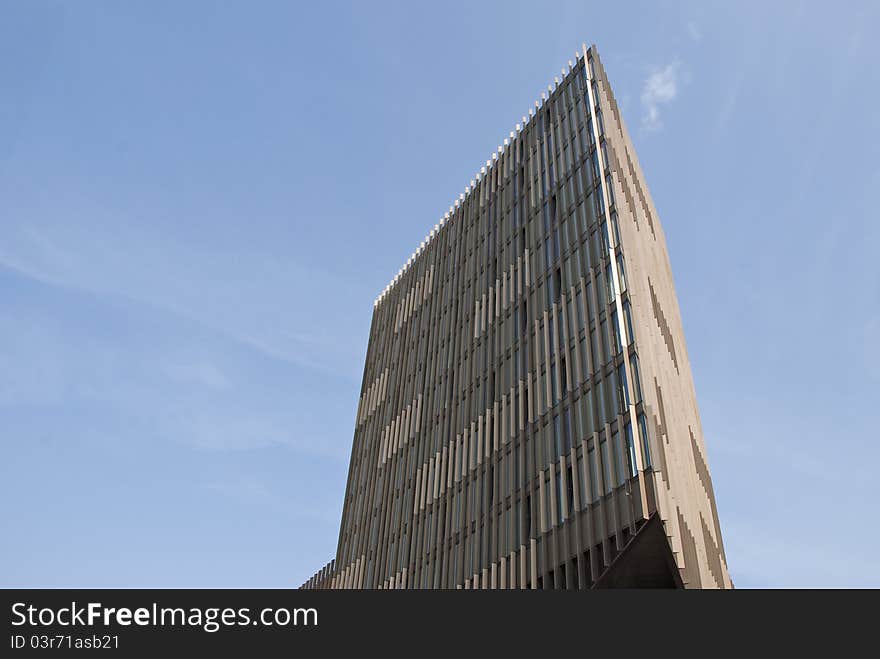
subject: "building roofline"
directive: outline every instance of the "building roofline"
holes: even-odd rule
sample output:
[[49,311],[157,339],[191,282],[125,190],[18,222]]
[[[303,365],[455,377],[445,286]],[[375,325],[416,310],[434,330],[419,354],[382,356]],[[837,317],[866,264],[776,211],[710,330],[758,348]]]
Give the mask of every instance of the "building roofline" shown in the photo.
[[588,51],[586,44],[582,44],[582,50],[575,52],[575,62],[569,60],[567,70],[564,66],[561,71],[563,79],[554,76],[554,84],[548,86],[546,92],[542,90],[539,100],[535,100],[535,108],[530,108],[527,115],[523,115],[521,120],[497,148],[486,162],[474,176],[464,190],[424,238],[397,273],[375,299],[373,304],[374,310],[395,287],[413,264],[417,258],[431,243],[440,231],[453,216],[456,209],[475,191],[477,183],[490,173],[499,159],[507,150],[515,139],[525,128],[542,108],[562,82],[571,74],[577,65],[586,55]]

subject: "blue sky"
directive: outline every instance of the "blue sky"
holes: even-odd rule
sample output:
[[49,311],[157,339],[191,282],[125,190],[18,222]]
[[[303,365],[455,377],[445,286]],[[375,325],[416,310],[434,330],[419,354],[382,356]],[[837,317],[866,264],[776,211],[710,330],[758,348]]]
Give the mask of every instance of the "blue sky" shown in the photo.
[[0,496],[0,586],[296,586],[334,555],[373,299],[582,42],[597,44],[632,135],[667,235],[697,389],[731,574],[737,586],[880,586],[879,531],[873,522],[880,404],[880,128],[879,5],[869,2],[736,2],[554,3],[551,11],[536,3],[337,3],[93,2],[8,2],[0,4]]

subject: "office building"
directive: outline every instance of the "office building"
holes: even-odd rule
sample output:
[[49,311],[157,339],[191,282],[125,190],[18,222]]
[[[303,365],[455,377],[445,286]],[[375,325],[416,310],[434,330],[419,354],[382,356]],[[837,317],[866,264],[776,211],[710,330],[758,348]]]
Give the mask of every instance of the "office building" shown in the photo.
[[594,46],[578,54],[503,142],[375,301],[336,558],[305,586],[325,588],[488,588],[573,589],[637,586],[731,588],[687,351],[663,230],[601,61]]

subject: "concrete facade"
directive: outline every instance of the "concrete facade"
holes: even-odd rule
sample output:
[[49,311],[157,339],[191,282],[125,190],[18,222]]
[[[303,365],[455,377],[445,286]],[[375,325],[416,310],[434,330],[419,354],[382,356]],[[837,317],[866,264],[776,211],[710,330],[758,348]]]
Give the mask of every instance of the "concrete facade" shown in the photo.
[[595,46],[580,52],[499,148],[375,302],[336,558],[303,587],[322,588],[489,588],[576,589],[625,586],[731,588],[681,320],[662,228]]

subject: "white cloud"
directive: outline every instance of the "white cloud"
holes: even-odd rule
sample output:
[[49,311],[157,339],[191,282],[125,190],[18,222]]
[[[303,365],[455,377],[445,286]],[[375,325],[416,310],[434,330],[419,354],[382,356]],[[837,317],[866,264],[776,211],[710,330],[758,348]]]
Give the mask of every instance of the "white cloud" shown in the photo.
[[648,130],[657,130],[662,127],[662,123],[660,113],[661,107],[670,103],[677,97],[682,78],[680,64],[675,60],[663,68],[652,73],[645,81],[641,96],[644,111],[643,120],[643,127]]

